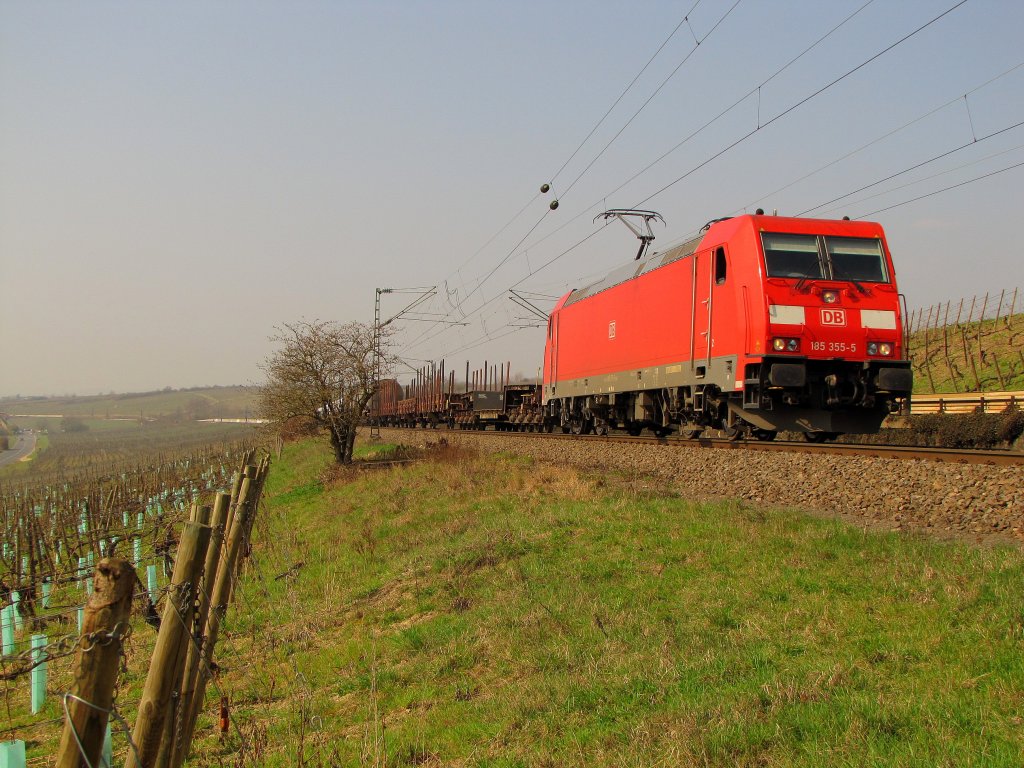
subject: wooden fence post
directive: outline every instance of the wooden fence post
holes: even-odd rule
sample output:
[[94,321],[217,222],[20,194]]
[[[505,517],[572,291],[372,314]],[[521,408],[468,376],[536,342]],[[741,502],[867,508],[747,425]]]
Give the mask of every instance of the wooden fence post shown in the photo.
[[98,564],[94,578],[94,590],[87,603],[76,660],[76,670],[71,693],[83,702],[72,698],[68,705],[68,715],[56,759],[56,768],[75,768],[97,765],[105,736],[122,649],[122,639],[127,631],[134,586],[138,577],[129,562],[119,558],[106,558]]
[[179,546],[160,629],[139,708],[132,739],[139,754],[130,753],[125,768],[152,768],[159,752],[165,720],[176,708],[171,698],[181,678],[191,627],[192,609],[195,597],[195,587],[211,536],[211,527],[197,522],[189,521],[184,526]]
[[203,644],[208,641],[204,636],[210,604],[210,598],[217,572],[225,536],[224,526],[231,500],[230,494],[218,493],[210,522],[212,528],[211,541],[207,550],[198,598],[194,636],[194,642],[189,644],[181,686],[180,706],[181,738],[172,745],[169,765],[176,767],[182,765],[190,748],[195,721],[191,716],[193,709],[200,664],[203,653]]
[[[193,735],[196,721],[204,700],[206,686],[211,676],[210,668],[221,622],[226,612],[237,560],[241,549],[249,515],[255,513],[255,504],[251,503],[252,478],[244,477],[241,483],[231,527],[224,545],[209,601],[201,658],[198,667],[198,673],[189,711],[184,714],[185,732]],[[186,757],[190,744],[185,744],[181,760]]]
[[[166,768],[170,766],[175,743],[180,743],[183,734],[181,729],[183,709],[183,686],[185,679],[184,675],[181,680],[177,681],[171,691],[171,706],[165,718],[163,730],[160,741],[160,747],[155,763],[156,768]],[[198,606],[200,598],[203,575],[201,566],[195,580],[194,596],[189,606],[192,610],[184,616],[188,628],[183,642],[185,646],[185,661],[181,668],[186,669],[188,655],[193,649],[193,645],[199,641],[194,634],[201,630],[201,625],[197,626]],[[191,509],[190,521],[206,525],[210,525],[211,507],[194,502]],[[208,546],[203,561],[210,551]]]

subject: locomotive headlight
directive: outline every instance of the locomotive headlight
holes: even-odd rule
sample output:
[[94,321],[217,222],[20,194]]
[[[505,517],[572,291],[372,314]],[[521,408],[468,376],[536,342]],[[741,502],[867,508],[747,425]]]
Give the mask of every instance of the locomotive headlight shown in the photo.
[[775,337],[772,342],[772,346],[775,351],[781,352],[785,351],[792,352],[798,352],[800,347],[799,339],[795,338],[789,338]]
[[793,338],[788,340],[787,347],[788,351],[793,352],[797,351],[799,348],[799,343],[797,339]]
[[886,342],[869,342],[867,345],[867,351],[870,356],[891,356],[893,352],[893,344]]
[[821,295],[823,302],[827,304],[833,304],[837,302],[839,297],[839,293],[834,290],[824,290]]
[[773,349],[776,351],[784,351],[786,347],[786,340],[782,338],[774,338],[773,341]]

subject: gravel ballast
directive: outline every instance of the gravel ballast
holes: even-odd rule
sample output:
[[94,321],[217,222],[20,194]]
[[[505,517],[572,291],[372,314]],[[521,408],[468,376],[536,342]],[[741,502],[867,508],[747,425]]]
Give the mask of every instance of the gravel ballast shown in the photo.
[[921,531],[935,535],[981,541],[1009,540],[1024,545],[1024,466],[1001,466],[771,451],[714,450],[685,445],[628,444],[586,440],[553,440],[507,433],[480,433],[440,430],[382,430],[382,439],[421,447],[441,441],[487,453],[511,453],[584,468],[654,476],[670,482],[673,488],[689,499],[739,499],[765,506],[791,507],[842,518],[872,528]]

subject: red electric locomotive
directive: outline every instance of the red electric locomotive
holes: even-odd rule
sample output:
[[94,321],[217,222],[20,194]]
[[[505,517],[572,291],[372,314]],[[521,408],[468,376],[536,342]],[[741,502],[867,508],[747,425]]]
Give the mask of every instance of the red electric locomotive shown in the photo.
[[559,301],[548,319],[542,400],[546,425],[581,434],[620,428],[635,434],[646,428],[660,435],[677,429],[694,437],[707,428],[725,429],[729,435],[773,439],[779,430],[803,432],[813,442],[841,434],[877,432],[886,415],[897,410],[913,388],[910,362],[905,358],[900,302],[892,261],[879,223],[770,217],[759,213],[710,222],[702,237],[630,264],[591,285],[570,292]]

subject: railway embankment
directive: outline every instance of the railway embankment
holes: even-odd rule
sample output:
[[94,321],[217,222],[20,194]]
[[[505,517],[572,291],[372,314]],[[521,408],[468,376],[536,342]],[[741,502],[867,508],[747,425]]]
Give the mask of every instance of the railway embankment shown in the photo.
[[593,440],[547,440],[515,434],[448,431],[381,431],[385,440],[420,445],[442,440],[484,452],[529,455],[539,460],[642,477],[646,475],[669,481],[682,496],[694,499],[739,499],[762,505],[799,508],[817,514],[835,516],[861,526],[991,542],[1010,540],[1024,546],[1024,466],[997,466],[791,452],[704,450],[691,445],[634,445]]
[[[653,472],[645,462],[662,453],[565,440],[527,441],[526,436],[421,431],[386,434],[362,468],[333,468],[326,440],[288,442],[270,475],[263,525],[239,593],[245,607],[229,629],[220,681],[246,745],[205,732],[206,763],[221,759],[247,765],[542,765],[604,767],[659,765],[750,766],[968,764],[982,754],[985,766],[1021,766],[1024,747],[1020,731],[1023,550],[884,533],[742,500],[724,466],[665,463]],[[678,480],[659,476],[680,471],[719,476],[724,502],[693,502]],[[429,442],[432,450],[396,451],[394,443]],[[610,458],[622,466],[629,455],[638,463],[621,471],[601,471]]]

